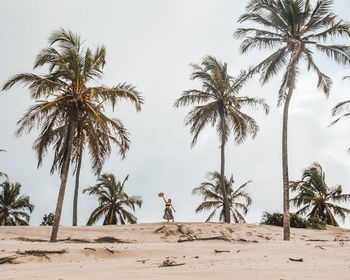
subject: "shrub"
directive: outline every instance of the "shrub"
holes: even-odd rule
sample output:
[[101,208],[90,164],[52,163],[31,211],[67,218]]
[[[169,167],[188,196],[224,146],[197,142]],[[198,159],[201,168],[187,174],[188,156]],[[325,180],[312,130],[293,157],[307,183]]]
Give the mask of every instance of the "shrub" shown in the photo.
[[42,223],[41,222],[40,226],[52,226],[54,222],[54,218],[55,214],[53,213],[48,213],[50,214],[46,214],[44,215]]
[[279,213],[276,212],[271,214],[272,213],[264,212],[262,217],[261,224],[271,225],[278,226],[283,226],[283,214]]
[[[276,212],[271,214],[267,212],[264,212],[262,217],[261,224],[271,225],[278,226],[283,226],[283,214],[281,213]],[[309,225],[308,221],[294,213],[290,213],[290,223],[291,227],[296,228],[307,228]]]
[[309,227],[313,229],[321,230],[325,230],[326,228],[326,222],[325,222],[321,220],[317,217],[312,217],[307,220],[308,224],[308,228]]
[[290,219],[291,227],[298,228],[307,228],[309,225],[307,220],[301,217],[294,213],[291,213],[290,215]]

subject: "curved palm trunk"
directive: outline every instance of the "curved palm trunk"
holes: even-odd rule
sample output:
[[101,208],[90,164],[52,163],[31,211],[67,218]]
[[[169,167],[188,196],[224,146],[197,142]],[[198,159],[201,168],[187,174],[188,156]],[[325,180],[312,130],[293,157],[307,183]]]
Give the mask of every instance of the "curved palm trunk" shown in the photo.
[[228,203],[228,199],[225,186],[225,179],[224,181],[225,175],[225,146],[226,142],[224,137],[226,129],[223,117],[221,117],[222,131],[223,136],[221,142],[221,163],[220,182],[221,190],[223,197],[223,206],[225,221],[226,223],[230,223],[230,211]]
[[73,141],[75,126],[75,122],[73,121],[70,126],[69,128],[68,135],[67,147],[66,149],[65,158],[61,173],[61,183],[58,197],[57,202],[55,215],[54,222],[51,235],[50,242],[56,242],[57,240],[57,236],[61,215],[64,198],[67,181],[69,171]]
[[79,186],[80,172],[82,161],[82,148],[81,146],[79,153],[79,159],[77,168],[76,173],[75,187],[73,203],[73,226],[77,226],[77,220],[78,202],[79,190]]
[[284,104],[283,117],[282,147],[282,162],[283,184],[283,240],[290,240],[290,214],[289,209],[290,211],[289,198],[289,186],[288,163],[288,119],[288,114],[290,101],[294,90],[295,79],[296,75],[296,66],[300,53],[300,47],[294,54],[292,59],[290,68],[291,74],[291,78],[289,82],[289,90]]

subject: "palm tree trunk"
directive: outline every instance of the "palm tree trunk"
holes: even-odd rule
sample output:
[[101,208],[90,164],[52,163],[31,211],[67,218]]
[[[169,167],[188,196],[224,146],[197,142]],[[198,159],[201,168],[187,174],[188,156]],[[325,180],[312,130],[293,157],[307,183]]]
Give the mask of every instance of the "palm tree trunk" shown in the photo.
[[289,105],[293,91],[293,87],[291,87],[288,94],[284,105],[283,118],[283,122],[282,145],[282,159],[283,181],[283,240],[290,240],[290,223],[289,202],[289,186],[288,163],[288,144],[287,140],[288,120],[288,115]]
[[80,173],[82,161],[82,145],[79,151],[79,159],[77,168],[76,173],[75,187],[73,203],[73,226],[77,226],[77,219],[78,203],[79,189],[79,185]]
[[72,148],[74,135],[75,126],[75,122],[73,121],[70,126],[69,128],[68,135],[67,147],[66,149],[65,158],[61,172],[61,183],[58,197],[57,202],[55,215],[54,222],[51,235],[50,242],[56,242],[57,240],[57,236],[61,215],[64,198],[67,181],[69,170],[70,165]]
[[297,63],[300,53],[300,46],[295,52],[292,59],[289,71],[290,71],[289,91],[284,104],[283,116],[282,149],[282,162],[283,184],[283,240],[290,240],[290,223],[289,186],[288,161],[288,114],[290,101],[293,93],[296,75],[296,67]]
[[221,148],[221,163],[220,182],[221,190],[223,197],[223,208],[225,220],[226,223],[230,223],[230,214],[228,202],[228,199],[225,186],[225,143],[226,145],[225,133],[226,129],[224,119],[222,115],[221,118],[222,131]]

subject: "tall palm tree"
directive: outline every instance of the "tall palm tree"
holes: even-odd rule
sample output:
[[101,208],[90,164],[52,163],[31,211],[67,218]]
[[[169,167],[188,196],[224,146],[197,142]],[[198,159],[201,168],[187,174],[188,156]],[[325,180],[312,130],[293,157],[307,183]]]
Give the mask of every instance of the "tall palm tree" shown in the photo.
[[282,151],[284,227],[284,240],[290,240],[289,193],[287,138],[288,113],[290,101],[295,88],[301,63],[305,62],[308,70],[314,70],[318,77],[317,86],[328,96],[332,83],[331,79],[320,70],[314,60],[314,49],[341,64],[345,64],[349,62],[348,46],[332,44],[326,44],[327,40],[339,37],[350,37],[350,25],[338,19],[331,9],[333,0],[320,0],[312,7],[309,0],[251,0],[247,7],[247,12],[239,18],[239,23],[248,22],[262,27],[238,28],[234,35],[238,38],[245,38],[241,45],[240,50],[242,54],[254,49],[268,49],[274,52],[251,70],[250,74],[261,72],[261,83],[265,84],[280,71],[284,71],[282,83],[278,93],[278,105],[284,103],[283,116]]
[[225,222],[230,223],[230,212],[228,199],[224,185],[225,167],[225,146],[232,131],[235,136],[234,140],[236,144],[241,144],[249,134],[254,138],[258,131],[258,126],[255,120],[245,113],[240,110],[244,107],[256,107],[260,106],[264,109],[266,114],[269,112],[269,108],[263,99],[238,96],[240,90],[246,80],[246,73],[242,72],[237,78],[230,76],[227,71],[227,63],[223,63],[210,56],[206,56],[202,61],[201,65],[192,64],[193,72],[191,76],[192,80],[200,80],[202,83],[202,89],[192,89],[185,91],[179,99],[175,102],[175,107],[193,105],[197,105],[188,114],[186,120],[186,125],[191,125],[191,132],[194,136],[192,142],[192,146],[194,146],[199,135],[206,126],[210,124],[216,127],[221,143],[221,170],[220,174],[221,182],[221,189],[224,201],[223,204],[225,216]]
[[[72,163],[74,163],[75,183],[73,203],[73,226],[77,226],[78,199],[79,193],[79,188],[80,174],[82,163],[83,154],[86,144],[88,144],[88,149],[93,163],[92,168],[94,171],[95,175],[99,176],[106,158],[111,152],[111,146],[109,143],[110,140],[108,136],[112,135],[106,135],[102,127],[97,127],[95,131],[96,137],[89,138],[90,129],[89,124],[86,120],[82,119],[78,124],[76,138],[73,144],[74,149],[72,155]],[[126,131],[123,134],[123,138],[126,140],[121,142],[117,141],[114,141],[113,136],[112,139],[119,148],[119,152],[124,160],[126,153],[129,148],[129,142]],[[102,139],[105,144],[101,145],[101,139]]]
[[98,197],[99,202],[99,206],[92,212],[88,221],[86,225],[91,225],[97,222],[100,218],[104,216],[104,220],[103,225],[108,225],[122,223],[120,224],[130,223],[132,224],[137,222],[137,219],[132,213],[125,209],[127,207],[134,211],[135,211],[135,205],[142,207],[142,201],[141,197],[136,195],[130,196],[125,193],[125,184],[128,179],[127,175],[123,182],[117,182],[113,174],[102,174],[99,179],[97,185],[84,189],[83,192],[88,192],[89,195],[94,195]]
[[30,220],[30,216],[28,213],[28,210],[31,214],[34,209],[34,205],[30,201],[29,196],[20,196],[21,184],[17,183],[11,183],[7,181],[0,184],[1,191],[0,194],[0,226],[18,226],[16,225],[27,226]]
[[110,118],[104,114],[104,106],[111,105],[113,110],[119,99],[124,98],[129,100],[135,104],[137,110],[141,110],[142,98],[132,85],[123,83],[113,87],[94,86],[89,85],[96,80],[102,78],[102,71],[105,64],[106,50],[104,46],[98,47],[94,52],[88,48],[83,49],[80,37],[70,31],[61,29],[52,33],[49,39],[49,47],[42,50],[36,58],[34,69],[44,66],[50,72],[46,75],[39,75],[28,73],[18,74],[4,84],[3,90],[7,90],[17,83],[22,83],[28,86],[32,98],[36,100],[36,104],[30,108],[18,122],[19,127],[16,135],[21,135],[25,132],[29,132],[35,127],[39,127],[41,131],[34,144],[38,157],[38,167],[42,164],[42,160],[50,145],[54,146],[55,154],[52,166],[51,172],[58,170],[61,177],[61,181],[55,214],[55,218],[50,241],[56,242],[68,175],[71,162],[78,153],[79,149],[78,140],[83,133],[85,137],[84,145],[88,147],[92,160],[92,166],[94,170],[100,166],[111,151],[111,142],[119,147],[119,151],[123,156],[129,145],[128,133],[120,120]]
[[337,221],[335,220],[335,216],[340,216],[344,222],[346,215],[350,213],[350,209],[345,208],[338,205],[335,203],[350,201],[350,194],[343,194],[341,185],[332,188],[327,186],[325,179],[325,174],[320,164],[315,162],[303,171],[302,179],[300,181],[290,182],[290,188],[297,193],[296,197],[290,200],[297,207],[302,207],[295,213],[303,215],[307,213],[308,218],[316,217],[330,225],[339,226]]
[[[217,210],[221,210],[219,216],[220,222],[225,221],[225,214],[223,206],[224,201],[221,190],[221,175],[217,172],[209,172],[208,177],[209,181],[202,182],[200,186],[192,190],[192,194],[198,195],[202,196],[204,201],[195,209],[196,213],[206,210],[213,210],[206,220],[208,222],[213,219],[216,214]],[[246,192],[246,187],[251,181],[246,182],[235,190],[234,191],[233,184],[234,182],[232,174],[230,179],[224,178],[224,182],[229,204],[228,205],[230,212],[235,223],[245,223],[244,215],[246,215],[248,211],[248,207],[250,206],[252,201],[250,195]],[[243,213],[239,212],[243,210]]]

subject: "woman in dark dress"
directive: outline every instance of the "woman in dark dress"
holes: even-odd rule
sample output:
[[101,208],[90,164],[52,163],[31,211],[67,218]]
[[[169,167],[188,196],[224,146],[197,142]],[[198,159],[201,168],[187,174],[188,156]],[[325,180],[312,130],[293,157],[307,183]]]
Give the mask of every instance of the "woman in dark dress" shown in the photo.
[[172,205],[171,200],[171,199],[166,200],[164,197],[165,196],[162,196],[165,203],[165,209],[163,218],[167,220],[168,223],[170,219],[174,222],[174,219],[172,211],[173,209],[175,213],[176,211]]

